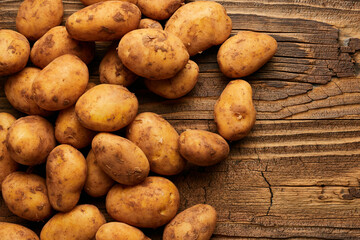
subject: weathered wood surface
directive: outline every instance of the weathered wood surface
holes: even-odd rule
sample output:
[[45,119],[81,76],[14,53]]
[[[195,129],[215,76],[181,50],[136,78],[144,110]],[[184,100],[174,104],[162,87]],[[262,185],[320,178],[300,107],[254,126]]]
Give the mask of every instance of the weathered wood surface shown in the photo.
[[[171,178],[178,186],[182,196],[181,209],[199,203],[209,203],[218,210],[219,218],[213,239],[352,239],[360,239],[360,81],[359,75],[360,51],[360,2],[356,0],[272,0],[229,0],[220,2],[225,6],[233,21],[233,35],[239,30],[252,30],[268,33],[277,39],[279,48],[274,58],[255,74],[246,78],[252,84],[258,120],[250,136],[241,141],[231,143],[231,154],[227,160],[216,166],[206,168],[189,166],[184,173]],[[189,128],[196,128],[217,131],[213,121],[213,105],[229,80],[221,74],[216,62],[217,46],[193,58],[199,64],[201,72],[198,84],[190,94],[178,100],[165,100],[148,92],[140,80],[130,88],[138,97],[141,104],[140,111],[152,111],[161,114],[171,122],[179,132]],[[21,0],[0,0],[0,28],[15,28],[14,19]],[[20,222],[38,231],[44,223],[29,223],[11,214],[0,200],[0,221]],[[92,81],[98,82],[97,67],[107,45],[98,42],[97,57],[90,66]],[[64,0],[66,17],[83,5],[77,0]],[[1,83],[0,96],[0,110],[20,114],[11,109],[5,97]],[[106,214],[103,199],[92,199],[84,195],[80,201],[95,203]],[[158,240],[161,233],[161,229],[156,231],[146,230],[146,234]]]

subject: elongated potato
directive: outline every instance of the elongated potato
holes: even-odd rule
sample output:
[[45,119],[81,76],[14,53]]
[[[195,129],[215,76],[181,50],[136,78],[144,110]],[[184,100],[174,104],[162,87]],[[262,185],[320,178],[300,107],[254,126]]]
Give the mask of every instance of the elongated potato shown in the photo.
[[[87,6],[93,4],[106,1],[112,1],[110,0],[81,0],[82,3]],[[137,4],[137,0],[117,0],[120,1],[124,1],[129,2],[135,4]]]
[[124,223],[116,222],[110,222],[105,224],[100,227],[96,234],[96,240],[119,240],[123,239],[130,240],[150,240],[150,238],[146,237],[143,232],[136,228]]
[[151,28],[163,30],[163,28],[161,24],[157,21],[149,18],[143,18],[145,19],[141,19],[138,27],[139,29],[146,28]]
[[3,240],[39,240],[38,236],[31,230],[23,226],[16,224],[5,222],[0,222],[0,239]]
[[164,20],[169,18],[184,2],[184,0],[154,0],[150,1],[146,0],[137,0],[137,5],[140,9],[142,13],[143,14],[148,17],[152,19],[160,20]]
[[216,103],[214,109],[214,119],[217,125],[217,129],[221,136],[228,140],[233,141],[238,140],[248,135],[255,123],[256,117],[256,111],[253,105],[252,98],[252,90],[250,84],[243,80],[232,80],[226,87],[223,91]]

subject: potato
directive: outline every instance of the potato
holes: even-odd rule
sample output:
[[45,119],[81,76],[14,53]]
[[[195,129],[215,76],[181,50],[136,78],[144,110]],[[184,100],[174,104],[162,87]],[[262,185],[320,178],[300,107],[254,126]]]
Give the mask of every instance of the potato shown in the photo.
[[50,203],[55,210],[65,212],[69,211],[75,207],[80,197],[81,191],[85,183],[87,172],[87,166],[86,161],[82,154],[76,149],[70,145],[62,144],[53,149],[48,156],[46,166],[46,181]]
[[196,84],[198,79],[199,69],[198,65],[193,61],[189,60],[183,69],[172,78],[164,80],[153,80],[145,79],[145,84],[149,90],[158,95],[168,99],[174,99],[179,98],[187,94],[193,89]]
[[20,71],[26,66],[29,57],[30,51],[30,45],[27,39],[21,34],[12,30],[8,29],[0,29],[0,76],[10,75]]
[[54,129],[52,125],[45,119],[39,116],[34,115],[20,118],[15,121],[10,128],[7,135],[7,148],[9,152],[11,158],[15,161],[21,164],[31,166],[40,164],[45,162],[47,157],[50,152],[56,145],[54,134]]
[[85,91],[89,78],[89,73],[86,64],[83,62],[75,55],[66,54],[57,58],[47,65],[38,75],[33,82],[32,89],[34,95],[34,99],[37,105],[44,109],[51,111],[61,110],[69,107],[74,104],[77,100]]
[[87,163],[87,175],[84,187],[85,192],[89,195],[93,197],[100,197],[106,195],[114,183],[114,180],[107,175],[101,168],[98,164],[98,162],[93,151],[94,150],[90,150],[88,154],[86,159]]
[[137,5],[140,9],[142,13],[143,14],[148,17],[152,19],[160,20],[164,20],[169,18],[184,2],[184,0],[154,0],[150,1],[146,0],[137,0]]
[[111,178],[119,183],[126,185],[133,185],[141,183],[148,176],[150,169],[149,162],[142,150],[129,140],[113,134],[107,133],[98,133],[92,141],[92,147],[98,164],[104,172],[110,176]]
[[8,207],[11,212],[20,217],[30,221],[41,221],[51,216],[52,211],[47,192],[47,188],[45,183],[45,179],[37,175],[21,172],[13,172],[5,178],[2,184],[2,194],[4,201]]
[[121,40],[118,47],[118,54],[121,60],[126,67],[137,75],[154,80],[168,79],[175,76],[178,72],[184,68],[189,59],[189,56],[184,45],[179,38],[160,29],[137,29],[126,34]]
[[141,19],[138,27],[139,29],[148,28],[158,29],[163,30],[163,28],[161,24],[157,21],[149,18],[143,18],[145,19]]
[[136,116],[138,109],[138,101],[135,95],[122,86],[110,84],[101,84],[94,87],[81,96],[77,102],[75,107],[75,111],[81,124],[87,128],[96,131],[116,131],[128,125]]
[[215,105],[214,110],[214,119],[217,125],[217,129],[221,136],[228,140],[233,141],[238,140],[248,135],[255,123],[256,117],[256,111],[253,105],[252,98],[252,90],[250,84],[243,80],[232,80],[226,87],[221,94]]
[[46,223],[41,231],[40,236],[41,240],[68,240],[72,239],[81,240],[89,240],[94,238],[96,233],[100,226],[106,223],[106,221],[104,217],[97,207],[93,205],[85,204],[77,206],[69,212],[65,213],[59,213],[55,215]]
[[52,61],[58,57],[65,54],[72,54],[78,57],[86,64],[90,63],[94,57],[95,51],[95,42],[83,42],[72,39],[64,26],[58,26],[51,29],[44,34],[40,39],[36,41],[31,50],[30,54],[30,58],[33,64],[41,68],[45,67]]
[[[108,1],[110,0],[80,0],[83,4],[87,6],[88,5],[89,5],[101,2]],[[129,2],[135,4],[137,3],[137,0],[117,0],[120,1],[124,1]]]
[[179,141],[179,151],[182,156],[188,161],[196,165],[203,166],[210,166],[218,163],[223,160],[227,158],[230,149],[228,143],[218,134],[202,130],[187,130],[180,134]]
[[149,228],[157,228],[169,222],[176,214],[179,207],[180,198],[178,190],[174,184],[166,178],[158,177],[148,177],[146,180],[138,185],[132,186],[125,186],[118,184],[111,188],[106,198],[106,209],[110,216],[116,220],[122,222],[138,227]]
[[121,61],[117,53],[116,46],[118,45],[115,45],[111,47],[110,48],[102,60],[99,67],[100,82],[102,83],[115,84],[122,85],[126,87],[130,85],[137,79],[137,75],[136,75],[125,67]]
[[263,66],[267,62],[272,58],[275,53],[277,49],[277,44],[276,40],[267,34],[248,31],[240,31],[234,36],[225,41],[220,48],[217,55],[217,59],[220,69],[224,75],[230,78],[237,78],[247,76],[253,73]]
[[96,234],[96,240],[122,240],[120,239],[127,240],[150,240],[150,238],[146,237],[143,232],[136,228],[124,223],[116,222],[110,222],[105,224],[100,227]]
[[225,9],[221,4],[211,1],[197,1],[186,4],[178,9],[170,18],[165,25],[165,31],[173,34],[180,38],[186,47],[190,55],[192,56],[205,50],[215,45],[218,45],[224,42],[230,35],[232,28],[232,22]]
[[141,18],[141,13],[138,7],[134,4],[128,2],[116,1],[107,1],[103,2],[100,2],[84,8],[72,14],[66,21],[66,28],[72,38],[82,41],[110,41],[120,39],[124,34],[137,28]]
[[186,162],[181,156],[179,152],[179,146],[178,142],[179,136],[175,129],[167,121],[157,114],[149,112],[145,112],[138,115],[132,123],[128,127],[126,137],[140,147],[147,157],[149,161],[151,171],[164,175],[174,175],[179,173],[184,169]]
[[215,229],[217,216],[216,210],[212,206],[205,204],[199,204],[185,210],[177,215],[169,224],[165,227],[163,235],[163,240],[180,240],[187,239],[208,240],[210,239]]
[[6,222],[0,222],[0,239],[3,240],[39,240],[38,236],[31,230],[27,228],[20,225]]

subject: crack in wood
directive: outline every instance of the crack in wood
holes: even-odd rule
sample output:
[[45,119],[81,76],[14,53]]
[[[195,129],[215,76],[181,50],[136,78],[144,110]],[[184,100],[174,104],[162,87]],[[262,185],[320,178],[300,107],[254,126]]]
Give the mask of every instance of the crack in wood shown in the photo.
[[[265,176],[263,171],[261,171],[261,174],[265,182],[267,183],[270,194],[270,201],[268,209],[267,208],[266,216],[268,216],[270,211],[273,204],[273,193],[271,185],[267,178]],[[267,169],[267,168],[266,166],[265,173]]]

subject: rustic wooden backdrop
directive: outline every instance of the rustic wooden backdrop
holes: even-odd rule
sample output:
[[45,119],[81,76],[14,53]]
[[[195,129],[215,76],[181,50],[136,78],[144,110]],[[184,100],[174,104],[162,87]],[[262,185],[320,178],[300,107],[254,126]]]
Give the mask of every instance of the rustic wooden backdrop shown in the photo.
[[[181,193],[181,210],[198,203],[207,203],[213,205],[219,213],[218,224],[212,239],[360,239],[360,79],[359,75],[360,48],[360,0],[225,0],[220,2],[226,8],[233,21],[233,34],[240,30],[250,30],[268,33],[277,39],[279,47],[275,57],[258,72],[247,78],[254,90],[253,96],[258,114],[256,124],[251,134],[243,140],[231,143],[231,152],[229,158],[220,164],[208,168],[189,166],[185,172],[170,179],[175,182]],[[140,80],[129,89],[135,92],[141,103],[140,112],[149,111],[161,114],[173,124],[179,132],[189,128],[217,131],[213,121],[213,105],[229,80],[220,73],[216,60],[217,46],[193,58],[199,65],[201,72],[198,83],[192,92],[179,100],[165,100],[148,92]],[[20,0],[0,0],[0,28],[15,29],[15,19]],[[29,223],[9,213],[1,198],[0,205],[0,221],[5,221],[22,223],[38,232],[44,223]],[[96,59],[90,66],[92,81],[98,82],[98,65],[108,44],[98,42]],[[65,19],[73,12],[83,7],[79,0],[63,0],[65,8]],[[0,93],[0,110],[22,116],[17,112],[12,110],[4,95],[2,79]],[[100,207],[110,221],[104,207],[104,199],[93,199],[83,194],[81,202],[91,202]],[[155,230],[145,230],[146,234],[154,239],[160,239],[161,229]]]

